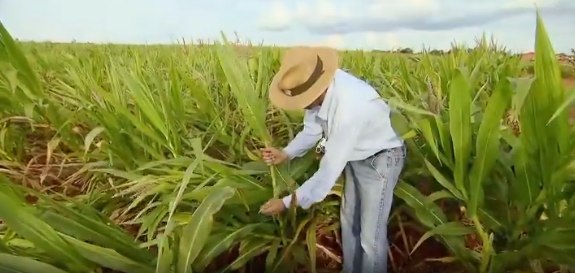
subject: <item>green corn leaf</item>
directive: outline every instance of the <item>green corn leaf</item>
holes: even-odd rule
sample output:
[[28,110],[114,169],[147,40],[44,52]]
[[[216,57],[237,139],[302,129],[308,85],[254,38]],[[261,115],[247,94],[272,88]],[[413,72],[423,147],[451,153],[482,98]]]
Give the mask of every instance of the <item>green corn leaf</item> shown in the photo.
[[427,168],[436,181],[450,192],[458,199],[460,200],[464,200],[463,196],[459,190],[455,187],[451,181],[450,181],[434,166],[428,160],[424,159],[424,162]]
[[570,91],[572,92],[566,92],[569,94],[567,99],[560,105],[546,124],[547,125],[548,125],[565,112],[568,108],[571,109],[571,107],[575,101],[575,90]]
[[316,273],[317,271],[316,259],[317,247],[316,248],[317,240],[316,236],[317,228],[317,219],[313,219],[309,227],[307,229],[306,240],[307,246],[307,250],[309,254],[309,258],[310,262],[309,264],[310,270],[311,273]]
[[437,143],[437,138],[432,129],[429,119],[422,119],[418,121],[417,122],[418,129],[426,141],[429,147],[438,160],[440,160],[440,159],[439,151]]
[[185,273],[191,273],[191,265],[202,250],[211,232],[213,223],[213,215],[219,211],[226,200],[230,198],[235,194],[235,190],[230,187],[224,187],[209,194],[194,213],[189,223],[184,227],[178,251],[179,253],[176,272]]
[[159,243],[158,246],[158,258],[155,271],[157,273],[169,273],[173,272],[172,267],[172,263],[174,260],[176,255],[174,249],[172,248],[173,244],[170,239],[166,234],[160,234],[157,239]]
[[484,195],[484,191],[482,185],[499,157],[499,147],[501,119],[510,102],[510,98],[511,90],[506,79],[499,82],[494,92],[489,99],[482,122],[477,133],[476,147],[476,157],[470,171],[470,189],[469,194],[470,199],[468,205],[469,215],[473,216],[477,215],[477,211],[483,201]]
[[424,242],[428,239],[433,236],[439,235],[450,236],[463,236],[474,232],[474,228],[464,226],[464,225],[458,222],[449,222],[439,225],[423,234],[421,237],[411,250],[412,255],[419,247]]
[[[428,228],[432,229],[438,226],[445,225],[448,221],[446,216],[441,209],[441,208],[424,196],[414,187],[403,181],[400,181],[397,185],[395,191],[395,195],[403,200],[408,206],[414,210],[417,220]],[[471,252],[465,248],[463,237],[437,234],[439,238],[443,241],[445,246],[455,255],[463,261],[468,261],[471,257]],[[464,263],[465,267],[470,264]]]
[[103,127],[97,127],[93,129],[92,129],[86,136],[84,143],[84,157],[86,156],[89,151],[90,147],[97,136],[105,130],[105,128]]
[[[156,265],[156,273],[168,273],[172,259],[176,257],[170,248],[168,248],[170,237],[173,231],[175,223],[174,222],[173,216],[179,204],[183,199],[184,193],[196,169],[200,164],[202,158],[196,158],[187,168],[183,176],[175,198],[171,203],[166,226],[164,233],[160,238],[158,248],[158,261]],[[195,152],[200,154],[201,150],[196,146],[200,146],[200,139],[195,139]]]
[[276,262],[277,255],[280,247],[280,241],[278,240],[273,240],[269,245],[269,250],[267,255],[266,256],[266,273],[273,273],[273,268]]
[[468,164],[470,156],[472,135],[471,130],[471,95],[470,88],[461,70],[456,70],[454,79],[452,79],[449,91],[449,126],[452,139],[455,158],[455,168],[454,172],[455,184],[466,200],[468,198],[467,185],[467,178]]
[[454,168],[454,163],[453,158],[454,156],[453,151],[452,140],[450,136],[448,124],[444,123],[439,116],[434,118],[435,122],[434,124],[439,136],[439,142],[445,156],[441,157],[441,163],[446,165],[452,169]]
[[60,210],[67,210],[67,214],[62,215],[52,212],[48,212],[43,215],[42,219],[59,231],[66,234],[85,241],[91,241],[105,247],[113,249],[130,258],[140,262],[151,262],[152,256],[137,247],[137,246],[125,233],[103,223],[85,216],[66,207],[62,206]]
[[103,267],[126,273],[154,273],[154,267],[148,264],[144,264],[136,262],[126,257],[121,255],[113,249],[100,247],[95,245],[89,244],[68,236],[63,237],[85,258]]
[[7,54],[4,56],[8,56],[11,63],[19,72],[19,75],[23,77],[24,82],[29,90],[31,90],[36,96],[40,96],[43,91],[39,80],[25,56],[16,43],[3,24],[0,20],[0,44],[4,47],[0,47],[0,49],[5,50]]
[[442,224],[446,222],[446,217],[439,207],[434,204],[430,203],[416,188],[409,184],[401,180],[397,185],[395,189],[394,193],[413,209],[418,218],[419,221],[428,227],[433,227]]
[[211,236],[198,256],[195,263],[198,266],[194,266],[198,272],[202,272],[209,263],[215,258],[222,253],[230,249],[238,240],[242,239],[247,236],[251,232],[262,224],[250,224],[239,228],[231,232],[227,232],[223,234],[219,233]]
[[43,263],[28,257],[18,256],[4,253],[0,253],[0,272],[5,273],[64,273],[71,273],[66,271],[59,269],[49,264]]
[[231,263],[226,267],[219,272],[221,273],[228,272],[239,269],[256,256],[266,251],[270,246],[268,240],[261,239],[257,239],[248,239],[242,242],[239,251],[239,256]]
[[45,222],[41,220],[31,212],[31,208],[25,207],[12,196],[0,191],[0,200],[2,200],[2,206],[0,206],[0,218],[12,229],[25,238],[33,242],[35,246],[44,251],[49,255],[67,264],[70,269],[79,269],[89,271],[90,267],[82,257],[65,241],[60,237],[56,231]]
[[238,103],[239,109],[250,129],[254,131],[259,140],[265,143],[269,143],[271,139],[266,126],[266,113],[267,101],[262,99],[256,90],[249,76],[249,71],[247,63],[235,55],[233,46],[229,45],[225,36],[222,34],[225,44],[217,46],[217,53],[218,59],[230,88],[230,90]]
[[514,90],[514,95],[512,99],[512,108],[516,111],[520,112],[523,108],[524,103],[531,89],[531,87],[535,79],[534,77],[525,77],[521,78],[509,78]]

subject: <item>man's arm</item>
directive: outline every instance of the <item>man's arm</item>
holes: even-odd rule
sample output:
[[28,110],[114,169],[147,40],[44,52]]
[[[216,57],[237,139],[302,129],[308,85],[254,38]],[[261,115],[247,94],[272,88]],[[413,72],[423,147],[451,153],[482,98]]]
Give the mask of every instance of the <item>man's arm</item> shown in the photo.
[[303,130],[299,132],[296,136],[283,150],[287,155],[290,160],[296,157],[300,157],[304,155],[307,151],[316,145],[321,138],[323,130],[321,126],[316,119],[315,112],[306,109],[303,122],[304,126]]
[[[354,145],[358,139],[365,119],[339,116],[341,117],[337,117],[338,122],[334,126],[327,142],[325,155],[322,157],[318,171],[307,181],[296,190],[297,204],[304,209],[308,209],[312,204],[322,201],[326,197],[333,187],[348,161],[349,155],[353,151]],[[292,196],[288,195],[282,199],[286,208],[289,208]]]

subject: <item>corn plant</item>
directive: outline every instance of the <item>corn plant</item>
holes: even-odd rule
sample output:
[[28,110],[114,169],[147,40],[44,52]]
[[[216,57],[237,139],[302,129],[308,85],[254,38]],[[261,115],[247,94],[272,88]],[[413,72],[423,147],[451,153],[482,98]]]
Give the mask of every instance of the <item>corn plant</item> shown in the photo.
[[[554,263],[572,266],[575,262],[569,246],[575,244],[575,234],[566,226],[574,220],[569,210],[572,205],[572,199],[567,189],[571,182],[570,172],[573,159],[573,130],[569,127],[567,113],[560,108],[567,98],[561,83],[557,62],[541,18],[537,15],[535,74],[533,78],[517,78],[505,63],[495,64],[500,67],[498,78],[489,80],[494,83],[493,89],[482,95],[487,99],[483,104],[475,87],[479,85],[473,71],[464,66],[453,66],[447,92],[447,105],[442,105],[440,111],[431,116],[422,116],[414,121],[414,127],[422,137],[422,144],[417,146],[427,169],[443,189],[443,198],[455,200],[459,204],[461,217],[449,219],[442,217],[433,218],[425,217],[422,222],[431,229],[421,240],[436,235],[454,250],[453,245],[458,245],[455,255],[468,265],[469,271],[486,272],[504,272],[511,269],[525,269],[526,261],[550,261]],[[435,212],[427,211],[426,216]]]
[[[153,272],[154,255],[139,247],[137,242],[117,226],[107,221],[92,207],[76,202],[65,204],[53,200],[45,196],[21,187],[14,187],[3,175],[0,179],[0,195],[4,203],[0,211],[0,216],[3,220],[2,231],[0,268],[8,272],[47,272],[95,272],[98,268],[103,267],[125,272]],[[25,193],[34,194],[40,199],[34,206],[27,205],[22,198]]]

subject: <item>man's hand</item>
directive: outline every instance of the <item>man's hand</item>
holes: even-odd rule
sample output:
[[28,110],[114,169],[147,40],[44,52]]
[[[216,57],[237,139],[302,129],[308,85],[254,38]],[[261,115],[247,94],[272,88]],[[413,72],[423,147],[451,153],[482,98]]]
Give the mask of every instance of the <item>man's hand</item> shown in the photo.
[[288,155],[283,151],[279,149],[272,147],[266,147],[259,150],[262,152],[262,157],[263,159],[266,164],[271,165],[276,165],[280,164],[286,160],[288,159]]
[[282,200],[280,199],[270,199],[270,200],[260,207],[260,213],[261,213],[268,216],[276,215],[284,211],[286,208]]

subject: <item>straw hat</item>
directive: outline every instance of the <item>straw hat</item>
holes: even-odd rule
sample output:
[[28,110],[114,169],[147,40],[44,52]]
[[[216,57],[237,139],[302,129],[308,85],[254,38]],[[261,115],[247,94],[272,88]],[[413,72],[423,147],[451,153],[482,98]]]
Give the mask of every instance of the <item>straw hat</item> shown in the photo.
[[305,108],[317,99],[329,86],[338,67],[338,58],[337,51],[333,49],[324,47],[305,47],[295,47],[287,50],[283,58],[279,71],[273,78],[270,86],[269,95],[271,103],[277,107],[290,110],[301,109]]

